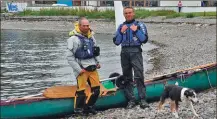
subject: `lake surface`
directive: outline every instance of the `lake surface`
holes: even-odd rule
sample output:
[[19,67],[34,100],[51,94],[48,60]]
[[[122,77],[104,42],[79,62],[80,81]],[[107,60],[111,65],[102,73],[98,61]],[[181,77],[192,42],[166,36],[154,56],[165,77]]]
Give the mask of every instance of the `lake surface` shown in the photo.
[[[20,97],[33,94],[36,94],[42,91],[46,88],[57,85],[70,85],[75,84],[75,78],[73,74],[72,68],[68,64],[66,58],[66,49],[68,34],[67,32],[41,31],[33,31],[11,30],[1,30],[1,94],[1,99],[16,97]],[[96,33],[95,37],[99,46],[101,47],[101,55],[99,58],[101,64],[101,68],[99,71],[100,78],[103,79],[108,77],[110,73],[115,72],[121,73],[120,56],[120,47],[115,46],[112,41],[113,35],[97,34]],[[149,58],[151,57],[147,55],[147,52],[156,46],[150,44],[146,44],[143,48],[144,62],[144,72],[151,68],[152,64],[147,64]]]

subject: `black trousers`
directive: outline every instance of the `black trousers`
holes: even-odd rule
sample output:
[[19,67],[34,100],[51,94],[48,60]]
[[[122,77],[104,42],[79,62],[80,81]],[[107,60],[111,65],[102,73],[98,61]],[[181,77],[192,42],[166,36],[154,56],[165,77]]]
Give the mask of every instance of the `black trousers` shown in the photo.
[[181,12],[181,8],[183,7],[178,7],[179,14]]
[[[128,99],[128,100],[135,101],[135,96],[133,92],[133,84],[134,86],[133,78],[136,83],[140,100],[143,99],[145,99],[146,93],[146,88],[144,82],[144,76],[143,71],[144,71],[143,67],[143,63],[142,50],[139,46],[139,48],[137,47],[134,48],[130,47],[125,47],[127,48],[122,48],[121,55],[121,64],[123,75],[125,78],[126,82],[124,86],[124,88],[125,94]],[[134,79],[133,76],[133,70],[134,72]]]

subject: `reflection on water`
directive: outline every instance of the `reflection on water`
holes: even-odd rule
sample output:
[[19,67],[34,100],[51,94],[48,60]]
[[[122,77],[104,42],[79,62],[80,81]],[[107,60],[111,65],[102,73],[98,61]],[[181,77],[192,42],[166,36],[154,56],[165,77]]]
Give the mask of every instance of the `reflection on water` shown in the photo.
[[[8,30],[2,30],[1,39],[1,98],[18,97],[38,93],[46,88],[56,85],[64,85],[73,84],[75,81],[71,68],[68,64],[65,58],[66,45],[66,41],[68,33],[55,32],[47,31],[30,31]],[[99,58],[102,67],[99,71],[101,79],[108,77],[111,72],[121,72],[120,61],[120,47],[113,46],[112,39],[113,35],[96,34],[97,43],[101,48],[101,55]],[[148,66],[146,64],[148,57],[146,54],[147,51],[153,48],[150,44],[149,47],[144,47],[144,66]],[[148,69],[145,67],[145,71]]]

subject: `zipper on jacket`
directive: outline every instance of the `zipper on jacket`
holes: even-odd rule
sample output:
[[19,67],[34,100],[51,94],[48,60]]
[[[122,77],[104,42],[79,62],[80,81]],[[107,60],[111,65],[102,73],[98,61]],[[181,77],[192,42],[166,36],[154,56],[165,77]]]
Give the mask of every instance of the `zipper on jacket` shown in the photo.
[[127,29],[128,31],[127,37],[129,41],[129,47],[130,45],[130,28]]

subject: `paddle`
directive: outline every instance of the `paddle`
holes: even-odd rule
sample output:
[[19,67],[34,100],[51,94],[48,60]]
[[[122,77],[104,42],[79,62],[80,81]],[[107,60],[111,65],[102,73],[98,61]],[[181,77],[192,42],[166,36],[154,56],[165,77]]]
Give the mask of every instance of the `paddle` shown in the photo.
[[13,101],[22,100],[26,100],[29,99],[27,100],[36,99],[45,99],[47,97],[24,97],[26,98],[23,97],[21,98],[10,99],[9,101]]
[[[46,89],[44,93],[34,94],[36,95],[30,95],[19,98],[13,98],[8,100],[9,102],[12,101],[20,100],[33,99],[43,99],[47,97],[37,97],[35,96],[47,95],[45,96],[50,97],[55,98],[49,95],[51,94],[55,94],[59,96],[56,96],[57,99],[57,97],[61,98],[68,97],[73,97],[76,89],[72,89],[77,87],[75,86],[53,86],[55,87],[51,87],[47,89]],[[103,90],[102,95],[106,95],[109,92],[115,92],[116,90],[116,88],[111,89],[107,89],[102,86],[101,85],[102,90],[101,88],[102,92]],[[114,80],[118,77],[111,77],[113,78],[109,78],[101,80],[101,82],[113,80]],[[63,93],[64,92],[67,94],[62,95]],[[61,97],[60,95],[61,93]]]
[[206,64],[202,65],[196,66],[195,67],[182,70],[178,70],[177,72],[182,72],[190,70],[195,70],[208,67],[212,66],[217,65],[217,63],[215,62],[213,63]]

